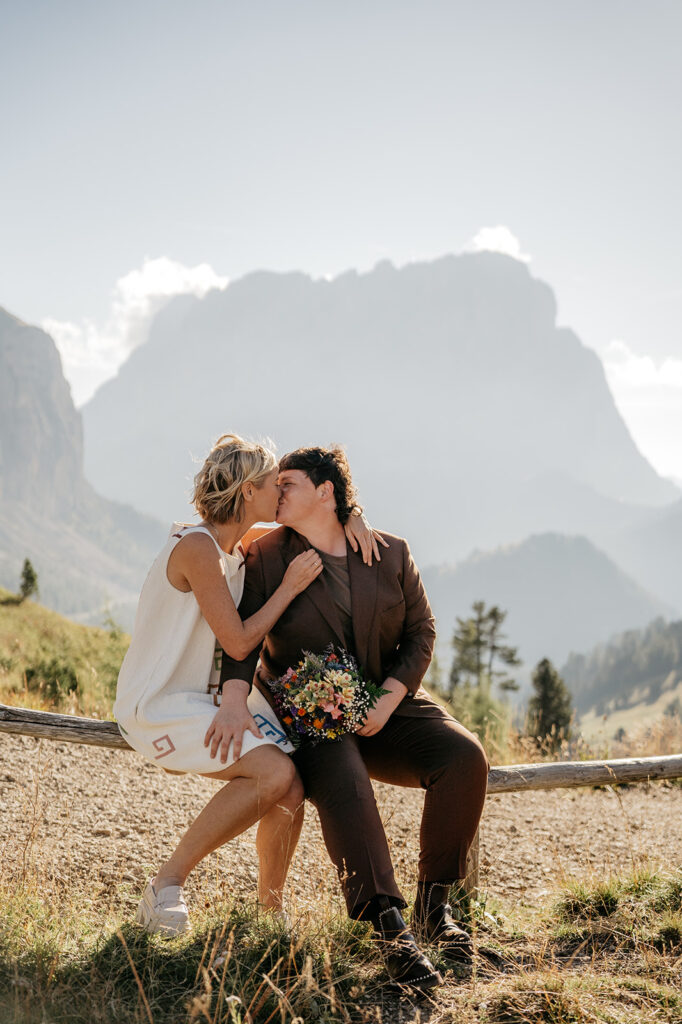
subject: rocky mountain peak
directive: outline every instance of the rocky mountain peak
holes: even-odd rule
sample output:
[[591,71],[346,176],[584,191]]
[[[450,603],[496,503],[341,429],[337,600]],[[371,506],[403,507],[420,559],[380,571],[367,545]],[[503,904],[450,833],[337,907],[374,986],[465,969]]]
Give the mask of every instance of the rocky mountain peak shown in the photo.
[[[550,471],[605,500],[656,506],[674,500],[677,490],[658,476],[636,448],[615,405],[599,359],[572,331],[556,324],[557,305],[552,290],[519,261],[496,253],[470,253],[396,267],[384,261],[367,273],[345,273],[330,281],[296,273],[255,272],[199,299],[169,305],[153,322],[148,339],[84,408],[86,476],[101,492],[166,520],[188,514],[187,495],[196,464],[217,436],[229,430],[249,436],[273,437],[281,452],[306,444],[345,443],[362,498],[378,524],[412,538],[422,559],[459,558],[474,546],[520,538],[532,530],[564,529],[562,506],[556,503],[546,516],[536,515],[536,495],[521,493]],[[504,498],[516,494],[515,509]]]
[[63,375],[60,358],[53,340],[43,330],[25,323],[0,308],[0,498],[37,505],[48,515],[62,515],[73,507],[83,486],[83,434],[80,414],[74,408],[69,387]]

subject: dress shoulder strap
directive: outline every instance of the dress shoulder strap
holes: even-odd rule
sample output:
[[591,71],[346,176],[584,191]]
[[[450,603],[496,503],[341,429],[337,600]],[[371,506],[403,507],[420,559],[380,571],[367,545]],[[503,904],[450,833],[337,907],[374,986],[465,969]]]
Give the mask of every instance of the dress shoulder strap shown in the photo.
[[197,524],[173,523],[169,539],[178,541],[192,532],[200,532],[205,534],[210,537],[214,544],[223,561],[233,556],[223,550],[216,539],[207,527]]

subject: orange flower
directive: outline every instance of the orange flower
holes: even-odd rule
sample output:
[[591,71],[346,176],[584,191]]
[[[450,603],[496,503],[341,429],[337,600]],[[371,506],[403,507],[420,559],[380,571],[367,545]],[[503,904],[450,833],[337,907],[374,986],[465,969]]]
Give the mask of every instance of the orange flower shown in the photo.
[[287,690],[291,689],[291,685],[289,683],[285,683],[284,686],[284,688],[289,689]]
[[303,716],[307,713],[306,712],[304,708],[299,708],[297,711],[298,716]]
[[293,720],[294,719],[290,716],[288,715],[283,718],[283,720],[284,724],[288,725],[292,724]]
[[295,682],[298,678],[297,674],[294,672],[291,677],[291,681]]
[[315,728],[319,730],[322,729],[323,723],[323,721],[319,719],[315,719],[313,723]]

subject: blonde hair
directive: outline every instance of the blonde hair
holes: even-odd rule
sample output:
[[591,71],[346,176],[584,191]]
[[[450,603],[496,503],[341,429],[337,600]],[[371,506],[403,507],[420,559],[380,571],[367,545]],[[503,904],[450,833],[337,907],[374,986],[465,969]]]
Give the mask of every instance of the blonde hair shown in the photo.
[[215,443],[194,480],[194,488],[191,500],[198,514],[205,520],[220,523],[231,521],[241,522],[244,515],[244,502],[242,489],[245,484],[252,483],[257,488],[261,487],[265,478],[277,465],[276,457],[272,451],[260,444],[246,440],[234,434],[223,434]]

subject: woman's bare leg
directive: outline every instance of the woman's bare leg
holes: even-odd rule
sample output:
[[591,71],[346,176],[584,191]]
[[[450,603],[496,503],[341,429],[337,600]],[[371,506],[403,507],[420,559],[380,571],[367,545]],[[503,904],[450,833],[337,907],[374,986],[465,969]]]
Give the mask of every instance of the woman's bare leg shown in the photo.
[[228,783],[213,797],[190,826],[170,858],[159,870],[153,881],[156,890],[172,885],[183,885],[190,871],[207,855],[248,828],[269,811],[273,805],[287,795],[296,777],[295,769],[290,759],[273,745],[265,745],[248,752],[238,762],[221,772],[212,773],[206,777],[224,779]]
[[256,844],[259,857],[259,878],[258,882],[259,902],[264,909],[282,910],[282,895],[290,863],[297,845],[304,817],[304,793],[301,781],[297,774],[295,779],[287,793],[262,817],[257,830]]

